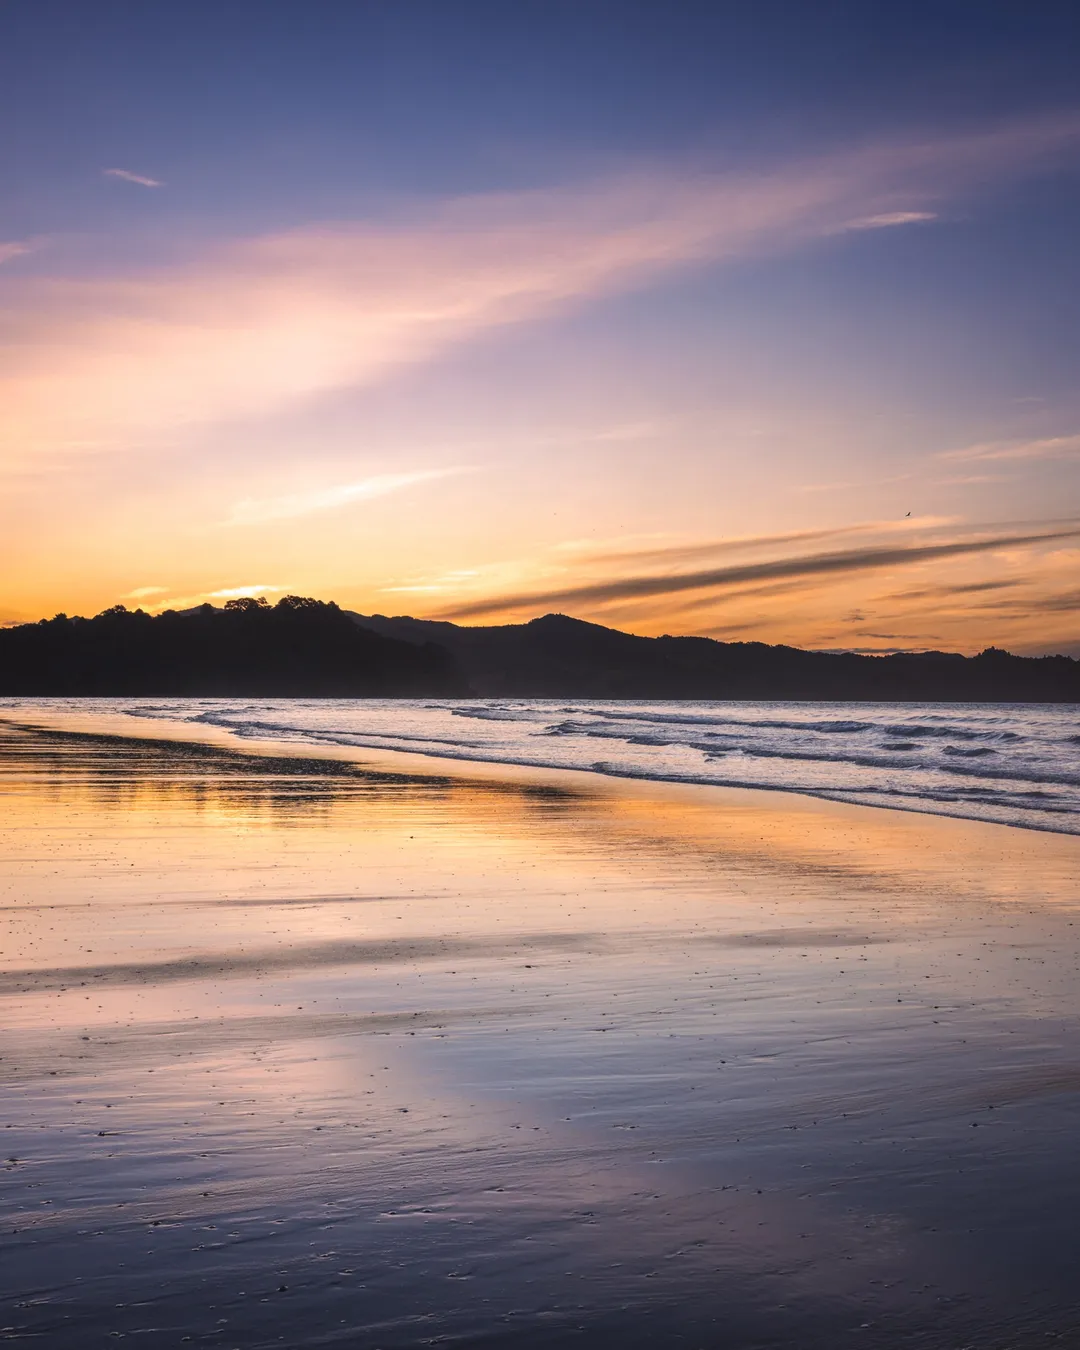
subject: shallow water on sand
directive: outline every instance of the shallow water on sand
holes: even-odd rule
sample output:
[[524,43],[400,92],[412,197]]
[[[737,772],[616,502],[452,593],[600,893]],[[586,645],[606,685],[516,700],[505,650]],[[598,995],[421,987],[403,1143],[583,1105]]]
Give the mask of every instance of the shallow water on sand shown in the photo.
[[598,780],[393,773],[356,764],[0,728],[0,1339],[48,1347],[142,1344],[239,1346],[588,1345],[999,1347],[1076,1343],[1080,1100],[1080,839],[766,794]]
[[37,724],[106,719],[137,736],[153,723],[172,734],[217,732],[237,743],[273,739],[301,753],[336,748],[402,752],[462,761],[573,770],[651,781],[784,790],[840,801],[1080,834],[1080,705],[695,701],[452,699],[6,698],[0,700],[0,714]]

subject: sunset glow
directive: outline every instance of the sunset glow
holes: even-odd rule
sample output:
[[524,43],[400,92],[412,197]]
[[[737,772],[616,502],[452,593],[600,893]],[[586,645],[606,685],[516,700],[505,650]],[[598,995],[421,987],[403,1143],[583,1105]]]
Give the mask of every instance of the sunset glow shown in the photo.
[[[1075,386],[1076,323],[1063,311],[1032,319],[1064,267],[1080,162],[1080,111],[1070,99],[1028,89],[979,101],[963,118],[929,104],[867,114],[865,89],[836,88],[829,127],[796,131],[798,95],[765,113],[744,90],[742,108],[702,99],[669,122],[677,153],[632,130],[605,140],[598,104],[575,128],[546,122],[531,70],[499,154],[488,143],[507,90],[491,86],[482,112],[424,132],[447,151],[439,168],[416,151],[417,127],[394,100],[351,118],[358,157],[342,160],[334,92],[316,63],[303,70],[309,159],[258,164],[256,125],[271,93],[256,81],[248,111],[216,88],[214,106],[232,107],[236,125],[223,140],[201,121],[188,140],[168,78],[155,106],[142,78],[120,79],[117,102],[75,129],[72,149],[44,157],[12,148],[7,177],[17,188],[0,219],[3,363],[0,367],[0,623],[135,603],[154,611],[247,594],[308,593],[355,609],[484,623],[525,620],[551,608],[644,634],[689,633],[871,651],[931,647],[1079,652],[1080,409]],[[616,48],[613,99],[651,60],[630,34]],[[114,58],[79,76],[64,99],[107,79]],[[68,110],[55,106],[41,135],[67,137]],[[425,119],[435,119],[436,90],[411,86]],[[153,132],[124,121],[151,98]],[[132,53],[151,38],[149,19],[124,36]],[[385,153],[360,151],[375,126]]]

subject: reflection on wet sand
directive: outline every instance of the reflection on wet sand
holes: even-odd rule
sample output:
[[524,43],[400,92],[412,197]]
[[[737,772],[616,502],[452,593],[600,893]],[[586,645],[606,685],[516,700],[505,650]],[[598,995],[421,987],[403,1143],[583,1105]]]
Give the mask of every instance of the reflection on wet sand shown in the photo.
[[327,759],[36,731],[0,726],[0,1022],[1,1026],[0,1319],[5,1340],[93,1347],[142,1332],[155,1344],[405,1346],[448,1340],[473,1344],[1025,1346],[1078,1335],[1075,1130],[1080,1122],[1078,839],[785,797],[540,774],[508,776]]

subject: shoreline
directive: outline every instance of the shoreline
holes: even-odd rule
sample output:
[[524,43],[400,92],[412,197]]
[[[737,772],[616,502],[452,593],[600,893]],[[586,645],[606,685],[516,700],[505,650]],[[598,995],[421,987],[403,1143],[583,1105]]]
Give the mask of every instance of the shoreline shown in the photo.
[[118,713],[32,710],[32,719],[23,718],[20,710],[0,707],[0,723],[27,730],[150,743],[200,746],[239,755],[344,763],[373,774],[514,784],[524,786],[539,784],[602,795],[604,783],[615,791],[709,794],[719,801],[765,805],[771,802],[814,804],[841,812],[878,812],[991,829],[1018,830],[1026,834],[1080,839],[1080,828],[1066,829],[1035,821],[995,821],[949,811],[935,811],[890,801],[853,801],[809,788],[730,784],[619,772],[615,769],[554,767],[511,760],[496,760],[373,747],[307,743],[266,736],[241,735],[224,727]]
[[[241,765],[261,761],[279,761],[283,774],[320,777],[320,766],[334,766],[333,782],[396,786],[405,792],[444,788],[455,797],[565,800],[587,847],[609,848],[614,837],[624,851],[637,848],[641,839],[663,838],[663,852],[681,850],[698,864],[709,859],[725,870],[732,857],[767,877],[834,876],[840,888],[886,885],[905,894],[943,881],[952,895],[979,902],[1029,902],[1043,895],[1052,906],[1080,904],[1080,894],[1072,879],[1080,874],[1080,835],[927,812],[845,802],[804,793],[761,788],[737,788],[610,775],[597,772],[446,759],[420,754],[242,738],[221,728],[142,719],[135,729],[120,714],[111,719],[57,719],[51,726],[22,724],[24,735],[56,735],[101,748],[111,743],[123,772],[125,749],[141,746],[149,751],[210,753]],[[505,821],[519,841],[530,836],[535,826],[512,811]],[[18,728],[13,719],[0,715],[0,727]]]

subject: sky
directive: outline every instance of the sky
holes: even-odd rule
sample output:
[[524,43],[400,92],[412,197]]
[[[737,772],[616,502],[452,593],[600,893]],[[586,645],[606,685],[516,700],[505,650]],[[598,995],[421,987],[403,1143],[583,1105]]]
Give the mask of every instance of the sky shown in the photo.
[[559,611],[642,634],[685,633],[831,649],[1080,652],[1080,7],[1070,3],[621,0],[152,0],[0,0],[0,624],[126,605],[154,612],[247,595],[311,594],[358,611],[498,624]]

